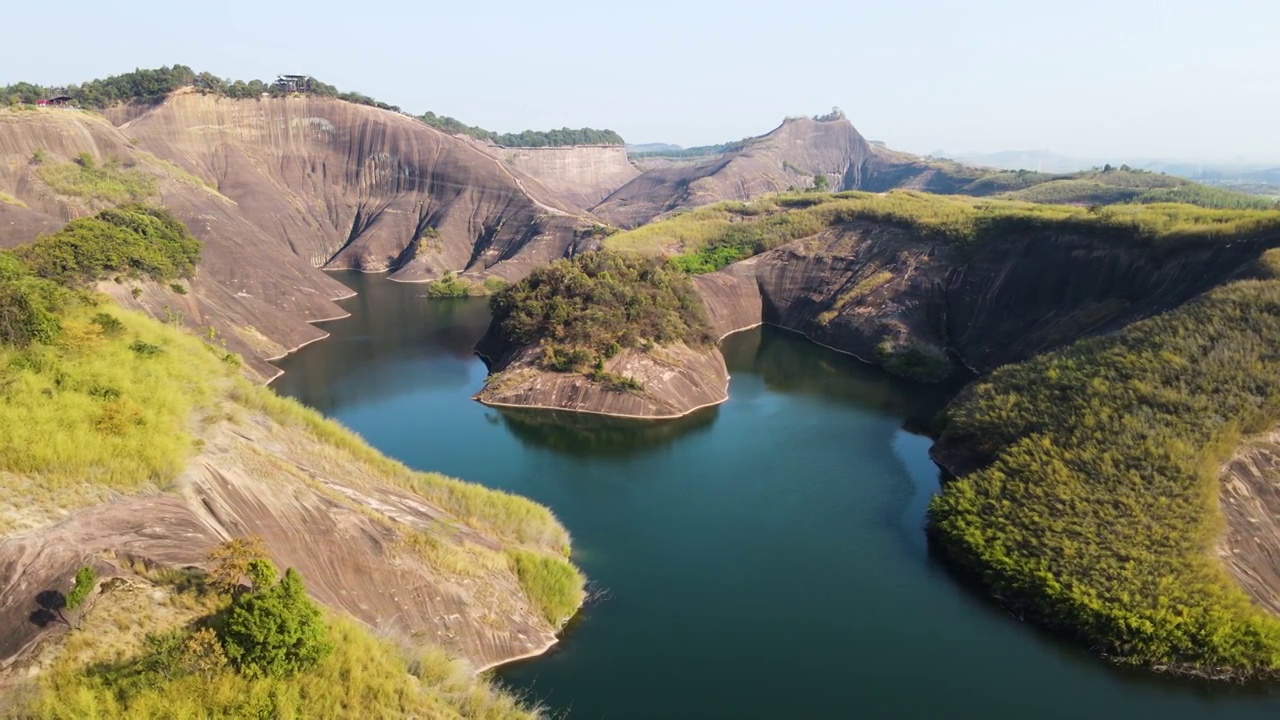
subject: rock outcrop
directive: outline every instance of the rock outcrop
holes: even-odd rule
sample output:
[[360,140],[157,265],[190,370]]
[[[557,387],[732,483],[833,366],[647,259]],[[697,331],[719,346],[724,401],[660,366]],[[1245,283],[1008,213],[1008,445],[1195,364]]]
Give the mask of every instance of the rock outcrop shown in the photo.
[[614,192],[592,209],[596,215],[620,227],[635,227],[663,214],[679,208],[689,208],[726,200],[745,200],[764,193],[783,191],[791,187],[811,187],[816,174],[826,175],[832,189],[853,189],[861,187],[863,166],[870,156],[871,146],[846,119],[820,121],[807,118],[792,118],[766,135],[748,141],[739,149],[691,164],[670,163],[648,170]]
[[1257,604],[1276,614],[1280,614],[1280,428],[1273,428],[1269,433],[1244,441],[1223,468],[1220,475],[1219,502],[1226,524],[1226,532],[1218,547],[1218,555],[1229,572]]
[[625,349],[605,362],[604,371],[617,379],[628,378],[636,385],[624,387],[579,373],[547,371],[537,365],[542,349],[538,346],[504,348],[501,340],[493,337],[498,331],[492,328],[477,350],[490,361],[490,374],[485,386],[474,398],[483,404],[498,407],[558,410],[635,418],[656,419],[681,417],[703,408],[719,404],[727,399],[728,374],[723,355],[713,346],[695,348],[681,343],[653,347],[647,350]]
[[[277,565],[296,568],[305,576],[309,593],[321,603],[348,614],[390,637],[411,637],[440,647],[480,668],[543,651],[555,641],[555,630],[528,598],[500,554],[513,541],[467,525],[467,521],[394,480],[387,473],[301,427],[280,422],[261,412],[244,410],[236,420],[221,420],[205,428],[202,452],[189,463],[171,491],[120,499],[76,512],[58,523],[0,539],[0,686],[60,625],[42,626],[28,620],[40,592],[68,587],[77,567],[93,563],[104,577],[127,576],[143,565],[150,570],[205,566],[207,551],[230,537],[253,535],[263,538]],[[432,536],[432,552],[426,555],[408,538],[415,534]]]

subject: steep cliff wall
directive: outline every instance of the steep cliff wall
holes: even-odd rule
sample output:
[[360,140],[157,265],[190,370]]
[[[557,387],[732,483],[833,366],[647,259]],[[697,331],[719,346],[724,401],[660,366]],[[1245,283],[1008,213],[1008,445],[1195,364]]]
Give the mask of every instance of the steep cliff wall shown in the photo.
[[[400,114],[313,96],[243,101],[179,92],[157,108],[123,125],[121,130],[145,148],[203,178],[236,203],[243,216],[278,239],[313,266],[393,271],[395,279],[420,280],[435,278],[450,270],[517,276],[566,252],[579,222],[574,212],[505,164],[462,141]],[[429,227],[439,236],[418,244]],[[497,267],[518,257],[512,268]]]
[[984,372],[1095,333],[1104,332],[1176,306],[1247,268],[1273,241],[1256,240],[1196,246],[1153,247],[1133,241],[1036,234],[1011,236],[967,250],[879,223],[861,222],[835,228],[696,279],[713,326],[719,336],[766,321],[804,334],[815,341],[872,362],[883,362],[885,351],[913,347],[946,354],[974,371]]
[[640,171],[628,161],[624,146],[593,146],[512,148],[492,147],[487,149],[515,170],[535,179],[556,198],[568,206],[578,208],[590,208],[639,175]]

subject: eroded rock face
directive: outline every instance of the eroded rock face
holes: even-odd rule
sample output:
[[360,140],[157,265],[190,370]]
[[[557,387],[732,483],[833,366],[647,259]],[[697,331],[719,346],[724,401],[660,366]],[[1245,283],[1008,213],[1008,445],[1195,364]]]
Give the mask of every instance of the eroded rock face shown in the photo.
[[628,378],[639,384],[633,388],[611,387],[608,382],[597,381],[581,373],[551,372],[538,367],[537,360],[541,354],[541,347],[505,348],[500,340],[493,337],[498,331],[493,327],[478,349],[490,359],[491,373],[476,400],[491,406],[558,410],[652,419],[680,417],[727,400],[728,373],[723,356],[715,346],[695,348],[682,343],[655,347],[648,350],[626,349],[605,362],[605,371],[620,378]]
[[872,362],[881,362],[882,343],[892,347],[917,346],[950,357],[973,371],[984,372],[1090,335],[1108,331],[1171,308],[1248,269],[1269,243],[1259,240],[1200,247],[1150,247],[1123,240],[1037,235],[1007,237],[970,249],[959,248],[888,225],[864,222],[833,229],[695,279],[714,329],[720,336],[764,322],[802,333],[817,342]]
[[606,145],[591,146],[510,148],[489,146],[485,149],[519,172],[536,180],[554,197],[571,207],[586,209],[593,206],[640,174],[639,170],[629,162],[624,146]]
[[815,174],[825,174],[832,189],[853,189],[861,187],[863,166],[870,156],[871,146],[847,120],[819,121],[806,118],[789,119],[769,134],[748,142],[742,149],[691,164],[661,163],[619,188],[592,209],[596,215],[620,227],[636,227],[664,213],[680,208],[690,208],[726,200],[746,200],[761,194],[812,186]]
[[236,421],[221,421],[204,432],[205,446],[176,482],[172,492],[131,497],[80,511],[55,524],[0,540],[0,681],[34,649],[46,633],[61,631],[57,624],[43,626],[31,621],[38,592],[67,589],[78,566],[93,563],[104,577],[129,574],[136,563],[153,568],[204,567],[208,551],[231,536],[260,535],[278,565],[301,571],[309,592],[317,601],[357,618],[382,634],[438,645],[479,668],[543,651],[555,641],[555,631],[528,600],[513,573],[503,565],[471,561],[474,571],[459,575],[433,563],[401,539],[409,532],[437,532],[444,546],[464,552],[499,552],[507,542],[474,529],[419,496],[394,486],[365,465],[307,433],[255,413]]
[[598,222],[562,202],[534,180],[469,144],[399,114],[334,100],[307,98],[235,100],[181,91],[153,109],[110,112],[122,127],[116,128],[104,117],[72,110],[0,111],[0,189],[18,202],[0,201],[0,247],[12,247],[113,203],[59,194],[41,180],[37,154],[47,163],[67,163],[84,151],[100,164],[112,159],[154,177],[158,192],[150,200],[171,210],[205,243],[200,269],[187,297],[159,291],[137,305],[155,314],[163,308],[190,311],[185,320],[192,326],[211,324],[231,350],[241,353],[261,378],[277,373],[266,361],[326,335],[307,323],[346,315],[333,301],[351,293],[319,270],[323,267],[393,272],[395,280],[431,280],[453,270],[476,280],[492,275],[513,279],[590,243],[580,231]]
[[1218,544],[1218,555],[1232,576],[1249,594],[1256,603],[1273,613],[1280,614],[1280,428],[1244,442],[1221,470],[1218,500],[1226,522],[1227,532]]

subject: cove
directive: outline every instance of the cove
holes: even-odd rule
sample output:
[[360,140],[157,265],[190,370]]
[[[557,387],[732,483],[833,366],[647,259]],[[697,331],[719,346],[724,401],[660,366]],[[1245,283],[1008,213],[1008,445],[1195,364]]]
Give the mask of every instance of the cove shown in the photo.
[[938,490],[939,472],[926,455],[931,440],[915,433],[947,401],[944,391],[897,381],[879,371],[780,330],[765,328],[739,333],[723,341],[732,378],[728,403],[680,420],[647,424],[564,414],[499,412],[471,401],[487,370],[471,349],[489,322],[484,300],[426,300],[421,285],[394,283],[376,275],[334,274],[359,295],[342,302],[353,316],[321,325],[333,335],[277,363],[286,373],[272,386],[343,422],[384,452],[407,463],[531,497],[553,509],[574,536],[575,558],[600,594],[566,630],[562,643],[546,655],[499,668],[497,678],[559,716],[574,718],[817,718],[840,717],[1058,718],[1272,718],[1280,711],[1280,693],[1264,687],[1208,685],[1117,668],[1009,617],[956,582],[928,553],[922,525],[929,496]]

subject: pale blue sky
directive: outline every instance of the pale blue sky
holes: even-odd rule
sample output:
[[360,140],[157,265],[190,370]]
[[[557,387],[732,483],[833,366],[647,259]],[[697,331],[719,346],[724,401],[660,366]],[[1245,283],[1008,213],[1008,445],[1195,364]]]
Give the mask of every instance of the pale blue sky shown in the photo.
[[142,67],[181,63],[222,76],[268,79],[281,72],[307,73],[345,89],[357,90],[418,113],[429,109],[498,131],[583,125],[614,128],[630,142],[713,143],[766,132],[788,114],[819,114],[838,104],[866,136],[915,152],[1047,148],[1071,155],[1280,161],[1280,0],[1035,0],[775,2],[631,1],[488,2],[223,0],[214,4],[148,0],[12,0],[3,11],[7,31],[0,45],[0,85],[20,79],[49,84],[72,82]]

